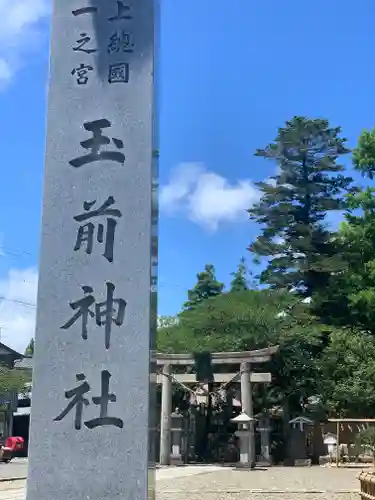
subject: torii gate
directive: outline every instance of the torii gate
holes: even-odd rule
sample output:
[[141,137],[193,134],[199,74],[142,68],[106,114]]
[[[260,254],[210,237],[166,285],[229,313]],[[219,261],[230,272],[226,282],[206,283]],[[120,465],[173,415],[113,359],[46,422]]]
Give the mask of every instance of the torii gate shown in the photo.
[[[240,369],[238,373],[219,373],[213,374],[214,378],[213,382],[226,384],[232,382],[240,382],[241,386],[241,401],[242,411],[253,419],[252,383],[266,383],[271,381],[271,373],[251,373],[251,365],[264,363],[270,360],[273,354],[278,351],[278,346],[272,347],[250,351],[213,353],[211,356],[211,361],[213,365],[225,364],[240,364]],[[173,381],[185,385],[197,384],[196,374],[175,374],[172,370],[172,366],[193,366],[195,363],[195,358],[193,354],[170,354],[156,353],[156,366],[162,368],[156,377],[156,382],[162,385],[161,422],[160,445],[160,465],[169,465],[171,452],[171,425],[172,403],[172,385]],[[250,425],[252,435],[251,444],[251,460],[255,462],[255,453],[253,429],[253,424]]]

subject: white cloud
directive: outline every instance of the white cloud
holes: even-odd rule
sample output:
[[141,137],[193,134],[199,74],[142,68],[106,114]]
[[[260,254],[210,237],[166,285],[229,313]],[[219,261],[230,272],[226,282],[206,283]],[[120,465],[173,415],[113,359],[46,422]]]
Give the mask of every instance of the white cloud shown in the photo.
[[14,74],[17,70],[27,58],[30,50],[34,49],[40,38],[40,22],[49,14],[50,8],[50,2],[47,0],[0,0],[0,84],[3,86],[10,82]]
[[22,353],[23,353],[30,340],[34,336],[36,313],[36,301],[38,276],[35,267],[28,269],[9,269],[8,276],[4,279],[0,279],[0,316],[1,342]]
[[231,184],[226,178],[206,169],[203,164],[191,163],[183,163],[173,170],[169,183],[161,187],[160,194],[160,208],[172,216],[179,212],[184,212],[190,220],[214,232],[222,222],[233,222],[247,218],[246,209],[259,199],[259,192],[249,179],[239,180]]

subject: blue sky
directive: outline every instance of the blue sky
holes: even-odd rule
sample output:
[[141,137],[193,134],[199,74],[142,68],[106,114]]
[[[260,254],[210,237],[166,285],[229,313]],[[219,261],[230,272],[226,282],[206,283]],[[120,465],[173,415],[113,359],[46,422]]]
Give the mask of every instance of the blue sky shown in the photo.
[[[372,0],[291,2],[236,0],[161,0],[160,97],[160,173],[161,193],[159,314],[174,314],[186,298],[186,290],[194,284],[196,274],[208,262],[216,265],[218,278],[227,282],[249,243],[257,235],[257,228],[247,220],[244,211],[258,195],[251,183],[273,174],[275,166],[253,156],[255,149],[264,146],[275,137],[277,128],[294,115],[328,118],[333,125],[341,125],[350,145],[354,146],[361,130],[375,125],[373,101],[375,71],[373,63],[375,4]],[[49,2],[45,0],[0,0],[0,135],[2,143],[2,175],[0,205],[0,296],[6,298],[0,305],[0,324],[3,341],[19,349],[33,336],[41,208],[48,59]]]

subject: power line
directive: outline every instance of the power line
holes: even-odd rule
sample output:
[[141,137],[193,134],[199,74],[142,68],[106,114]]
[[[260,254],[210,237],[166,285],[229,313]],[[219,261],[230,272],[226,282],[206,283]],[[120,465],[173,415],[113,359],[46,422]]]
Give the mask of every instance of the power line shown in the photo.
[[36,304],[20,300],[14,299],[7,299],[6,297],[2,296],[0,296],[0,301],[4,301],[8,302],[15,303],[29,307],[31,307],[35,308],[36,306]]
[[[0,245],[0,258],[3,257],[21,258],[23,255],[34,256],[36,255],[28,251],[9,247],[4,247]],[[21,305],[26,307],[37,308],[36,304],[21,300],[15,299],[9,299],[3,296],[0,296],[0,301],[4,301]],[[160,288],[169,288],[180,289],[185,291],[188,289],[180,285],[174,284],[169,284],[158,282],[157,287]],[[33,284],[35,282],[28,280],[22,280],[23,283]],[[5,251],[5,254],[1,253]]]
[[[19,249],[12,248],[8,247],[2,247],[0,244],[0,258],[5,256],[5,257],[9,256],[14,258],[21,257],[23,253],[24,254],[30,256],[36,256],[36,255],[30,252]],[[186,291],[188,289],[185,287],[180,285],[174,284],[169,284],[158,281],[158,287],[167,288],[174,288],[181,289]],[[24,283],[27,283],[32,284],[33,282],[29,280],[23,280]],[[4,297],[0,297],[0,300],[7,300],[9,301],[11,299],[5,299]],[[2,255],[1,251],[5,251],[7,253],[4,255]],[[35,306],[35,304],[32,305]]]
[[[0,245],[0,256],[9,256],[20,257],[23,255],[34,256],[36,255],[32,253],[24,250],[14,248],[6,247]],[[2,252],[5,252],[5,255],[2,254]]]
[[[0,296],[0,301],[3,301],[17,304],[22,305],[28,307],[35,308],[38,306],[34,303],[31,303],[26,301],[15,299],[9,299],[3,296]],[[164,288],[162,287],[173,288],[177,288],[186,291],[186,288],[178,285],[159,284],[158,286]],[[25,281],[25,280],[22,282],[27,283],[32,283],[29,281]]]

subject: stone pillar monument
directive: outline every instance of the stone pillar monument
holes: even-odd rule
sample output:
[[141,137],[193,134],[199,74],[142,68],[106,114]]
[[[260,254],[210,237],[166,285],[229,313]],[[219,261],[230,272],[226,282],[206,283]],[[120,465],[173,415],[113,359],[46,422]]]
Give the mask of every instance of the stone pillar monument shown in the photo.
[[150,346],[154,346],[150,295],[153,269],[151,265],[153,164],[154,134],[153,88],[154,84],[154,0],[53,0],[53,6],[42,230],[32,401],[31,429],[27,500],[145,500],[154,487],[148,481],[149,438],[150,384]]
[[271,465],[270,442],[270,436],[271,430],[270,419],[268,415],[262,415],[260,419],[259,424],[258,430],[260,434],[261,454],[261,462],[265,465]]

